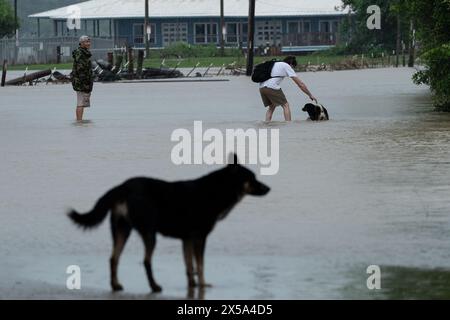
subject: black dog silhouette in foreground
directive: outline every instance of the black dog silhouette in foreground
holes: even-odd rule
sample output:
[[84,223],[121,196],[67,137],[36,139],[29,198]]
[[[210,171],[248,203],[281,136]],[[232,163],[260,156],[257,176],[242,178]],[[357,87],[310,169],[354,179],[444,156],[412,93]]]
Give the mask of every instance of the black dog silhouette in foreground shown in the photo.
[[[136,229],[142,238],[145,246],[145,255],[144,264],[149,284],[153,292],[159,292],[163,289],[158,285],[153,276],[151,261],[156,242],[156,236],[158,232],[165,236],[181,239],[183,244],[184,258],[187,270],[188,284],[190,288],[197,285],[194,275],[198,275],[198,285],[202,288],[207,286],[204,277],[204,255],[207,237],[219,220],[224,219],[233,208],[245,195],[264,196],[270,191],[269,187],[256,180],[255,175],[249,170],[238,164],[237,156],[233,155],[231,164],[222,169],[195,180],[174,182],[169,182],[143,177],[133,178],[112,189],[99,199],[96,205],[90,212],[83,214],[71,210],[69,217],[78,225],[86,229],[92,228],[99,225],[111,211],[110,217],[113,240],[113,252],[110,260],[111,276],[111,286],[114,291],[124,290],[117,277],[118,264],[121,253],[132,230]],[[196,270],[194,271],[194,259],[195,258]]]

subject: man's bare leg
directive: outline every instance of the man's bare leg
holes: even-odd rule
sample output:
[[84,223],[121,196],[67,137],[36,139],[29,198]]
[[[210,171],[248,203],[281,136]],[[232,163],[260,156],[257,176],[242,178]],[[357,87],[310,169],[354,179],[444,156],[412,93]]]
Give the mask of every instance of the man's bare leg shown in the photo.
[[277,106],[270,105],[272,106],[268,106],[268,109],[266,115],[266,122],[270,122],[272,119],[274,111],[276,107]]
[[283,108],[284,113],[285,121],[290,122],[291,120],[291,113],[289,103],[286,103],[286,104],[282,106]]
[[76,115],[77,121],[82,121],[83,119],[84,108],[82,107],[77,107],[76,110]]

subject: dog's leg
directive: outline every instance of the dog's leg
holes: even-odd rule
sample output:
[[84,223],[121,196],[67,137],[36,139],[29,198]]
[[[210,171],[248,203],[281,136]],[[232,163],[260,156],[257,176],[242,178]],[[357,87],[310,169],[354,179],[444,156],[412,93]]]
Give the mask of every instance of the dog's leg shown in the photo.
[[193,245],[192,240],[188,239],[184,239],[183,242],[183,251],[186,268],[188,280],[188,286],[191,288],[196,286],[196,283],[194,278],[193,257]]
[[196,262],[197,270],[199,281],[199,286],[202,288],[207,287],[211,287],[211,285],[206,283],[204,277],[204,255],[206,243],[206,238],[202,238],[194,240],[194,250]]
[[111,225],[113,240],[113,250],[112,255],[110,259],[111,279],[111,286],[113,291],[119,291],[124,290],[122,286],[119,282],[117,274],[118,268],[119,259],[128,238],[131,232],[131,228],[128,223],[121,219],[115,219],[113,216],[111,220]]
[[151,261],[153,253],[156,243],[156,235],[155,233],[152,233],[148,234],[142,235],[145,247],[145,253],[144,264],[149,284],[153,292],[160,292],[162,291],[162,287],[158,285],[154,279],[152,270]]

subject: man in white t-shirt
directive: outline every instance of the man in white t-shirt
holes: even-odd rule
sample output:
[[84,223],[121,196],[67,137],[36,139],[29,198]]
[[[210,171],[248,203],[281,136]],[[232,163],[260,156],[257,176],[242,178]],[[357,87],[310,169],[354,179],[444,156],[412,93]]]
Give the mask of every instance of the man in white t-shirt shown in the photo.
[[276,62],[273,67],[271,74],[272,78],[264,82],[260,83],[260,93],[264,104],[268,109],[266,116],[266,121],[270,122],[272,119],[273,113],[276,107],[282,105],[284,112],[285,121],[291,121],[291,113],[289,104],[280,86],[285,77],[290,77],[297,85],[309,98],[317,103],[317,99],[313,96],[306,86],[299,78],[294,70],[297,65],[297,62],[295,56],[288,56],[281,62]]

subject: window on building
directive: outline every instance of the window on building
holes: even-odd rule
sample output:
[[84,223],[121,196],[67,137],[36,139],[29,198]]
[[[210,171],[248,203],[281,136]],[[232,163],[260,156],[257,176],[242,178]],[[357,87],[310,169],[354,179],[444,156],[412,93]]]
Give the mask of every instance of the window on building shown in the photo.
[[206,41],[206,25],[204,24],[196,24],[195,27],[195,43],[205,43]]
[[228,23],[226,23],[226,42],[232,44],[236,44],[244,42],[247,42],[248,28],[248,23],[232,22]]
[[336,32],[335,33],[339,31],[339,21],[333,21],[332,24],[332,32]]
[[210,43],[217,43],[218,41],[218,25],[216,24],[207,24],[207,42]]
[[188,40],[188,27],[187,23],[163,23],[162,25],[162,29],[163,45],[166,46],[176,42],[187,42]]
[[303,31],[304,33],[308,33],[311,32],[311,22],[309,21],[303,21]]
[[241,26],[241,42],[245,42],[245,44],[248,40],[248,23],[241,23],[240,28]]
[[319,28],[320,28],[320,32],[325,33],[330,33],[331,31],[331,26],[330,21],[320,21]]
[[218,40],[218,25],[215,23],[197,23],[194,28],[195,32],[195,43],[202,44],[213,43],[217,44]]
[[226,26],[226,42],[229,43],[238,43],[239,39],[239,23],[227,23]]
[[[134,24],[133,27],[133,34],[134,44],[143,44],[144,42],[144,37],[145,33],[144,29],[145,24]],[[151,30],[150,40],[149,43],[151,44],[155,44],[156,42],[156,25],[154,24],[150,24]]]
[[300,28],[300,22],[298,21],[291,21],[289,22],[288,23],[288,33],[291,34],[297,34],[301,32]]
[[289,21],[288,24],[288,34],[292,34],[307,33],[311,32],[311,26],[310,21],[305,21],[301,20],[303,21]]

